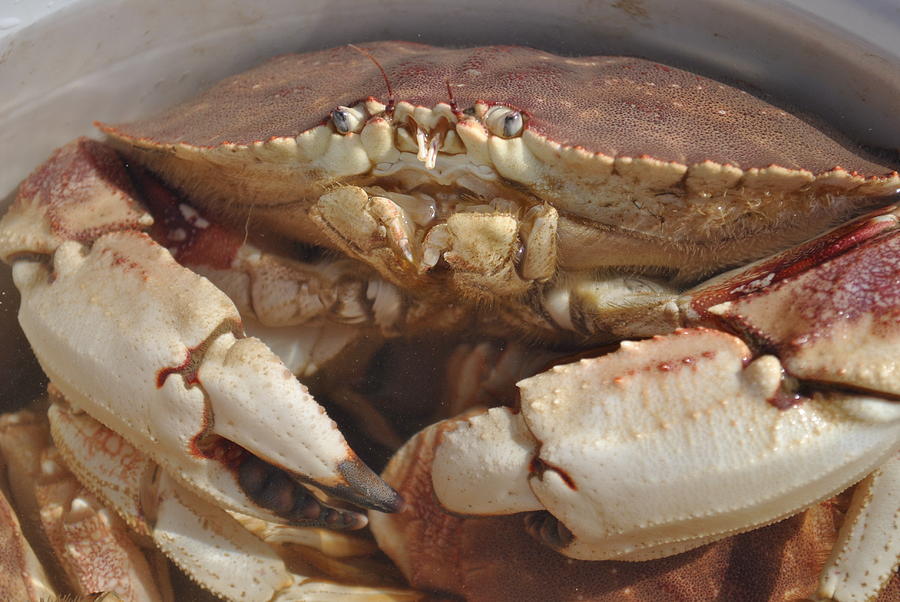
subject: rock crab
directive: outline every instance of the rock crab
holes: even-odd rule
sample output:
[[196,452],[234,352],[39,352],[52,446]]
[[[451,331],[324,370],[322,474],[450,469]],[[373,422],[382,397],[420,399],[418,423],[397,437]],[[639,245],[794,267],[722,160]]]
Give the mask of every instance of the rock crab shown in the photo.
[[[405,485],[401,474],[425,469],[441,503],[453,513],[479,516],[527,512],[525,527],[538,540],[573,558],[642,560],[670,556],[789,516],[863,479],[818,594],[840,600],[874,598],[897,564],[896,509],[900,436],[898,209],[888,204],[900,181],[892,166],[744,91],[666,66],[621,56],[565,58],[515,46],[446,50],[410,43],[388,42],[278,57],[154,118],[125,125],[99,124],[109,143],[79,140],[61,149],[25,181],[0,227],[0,249],[22,294],[21,323],[55,391],[50,414],[54,444],[83,484],[212,591],[228,598],[337,595],[317,580],[298,576],[236,520],[345,529],[364,526],[366,518],[346,505],[369,507],[377,538],[410,577],[412,540],[400,519],[378,514],[402,509],[401,497],[360,461],[294,374],[307,375],[364,338],[469,330],[573,347],[638,338],[601,357],[556,366],[521,383],[521,403],[427,429],[400,451],[385,474],[419,511],[432,497]],[[408,596],[401,589],[346,586],[342,594]],[[250,580],[234,579],[243,566],[254,566]]]

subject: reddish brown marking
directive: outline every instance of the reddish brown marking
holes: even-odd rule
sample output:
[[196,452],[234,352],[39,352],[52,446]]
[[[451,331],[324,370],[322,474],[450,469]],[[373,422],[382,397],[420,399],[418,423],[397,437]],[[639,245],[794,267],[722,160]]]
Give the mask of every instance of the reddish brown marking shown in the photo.
[[157,388],[161,388],[164,384],[167,378],[172,374],[179,374],[184,378],[186,386],[190,387],[200,384],[197,372],[199,365],[199,360],[194,358],[194,354],[201,347],[187,348],[185,359],[179,366],[164,368],[158,371],[156,380]]
[[803,402],[804,398],[800,393],[789,393],[779,389],[774,396],[767,399],[768,403],[780,410],[786,410]]
[[[133,480],[134,476],[146,464],[146,459],[143,454],[139,452],[126,440],[117,433],[97,422],[94,432],[84,432],[85,442],[85,454],[89,456],[100,454],[110,458],[116,458],[119,469],[119,477],[124,481],[128,482]],[[72,419],[66,415],[66,420]],[[72,421],[76,426],[80,425]]]
[[105,246],[101,251],[101,255],[106,256],[110,256],[110,265],[129,271],[137,272],[140,278],[147,281],[151,278],[142,265],[113,249]]
[[227,439],[217,436],[207,436],[199,435],[191,440],[191,451],[194,455],[217,461],[229,469],[236,471],[247,456],[252,455],[243,447]]
[[[900,330],[900,264],[900,229],[894,229],[864,240],[846,252],[791,280],[784,280],[763,292],[751,294],[737,300],[729,312],[716,319],[720,326],[735,332],[759,351],[775,354],[788,366],[794,356],[823,339],[836,336],[845,337],[854,332],[852,324],[865,316],[873,320],[870,326],[860,326],[860,333],[887,338],[895,337]],[[842,345],[856,345],[854,341],[843,339]],[[777,308],[770,307],[772,300],[777,301]],[[766,294],[772,295],[767,301]]]
[[[145,206],[152,214],[155,222],[152,231],[153,238],[161,245],[169,249],[178,263],[190,265],[202,265],[218,269],[228,269],[243,241],[241,236],[207,219],[201,212],[167,188],[151,174],[140,167],[130,166],[129,172],[140,193]],[[186,217],[181,208],[182,205],[190,208],[197,216]]]
[[549,470],[557,473],[567,486],[573,491],[577,491],[577,487],[573,479],[565,470],[542,459],[536,454],[531,460],[529,466],[530,473],[538,475],[539,478],[543,480],[543,473]]
[[853,252],[818,267],[814,273],[815,277],[804,280],[794,311],[807,323],[808,335],[792,338],[794,342],[805,345],[822,336],[827,336],[834,323],[852,321],[864,315],[873,317],[881,327],[875,330],[887,336],[896,332],[900,325],[900,241],[900,230],[863,241]]
[[735,301],[766,292],[782,282],[833,261],[896,228],[896,223],[889,220],[877,220],[871,219],[889,213],[894,207],[887,207],[873,212],[823,236],[778,254],[750,270],[745,271],[713,288],[702,291],[690,304],[705,320],[719,321],[707,312],[707,308],[728,301]]
[[673,365],[667,362],[662,362],[657,365],[657,369],[662,372],[669,372],[673,370]]
[[[138,220],[143,212],[134,199],[133,189],[117,153],[101,143],[85,138],[80,138],[60,148],[20,185],[12,211],[24,204],[37,203],[40,210],[44,212],[49,229],[62,238],[89,244],[102,235],[114,231],[143,229]],[[120,204],[110,215],[105,198],[118,197]],[[101,210],[92,214],[89,210],[100,199]]]
[[157,372],[157,387],[161,389],[169,375],[176,373],[181,375],[188,387],[202,384],[197,373],[207,349],[212,342],[225,333],[230,333],[238,339],[244,336],[241,322],[226,320],[221,323],[202,341],[194,347],[187,347],[185,354],[185,360],[178,366],[163,368]]

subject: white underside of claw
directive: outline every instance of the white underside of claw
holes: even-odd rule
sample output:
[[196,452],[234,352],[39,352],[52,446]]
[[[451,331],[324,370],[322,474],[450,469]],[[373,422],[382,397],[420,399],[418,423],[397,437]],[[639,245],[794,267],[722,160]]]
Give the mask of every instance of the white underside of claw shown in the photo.
[[231,470],[202,456],[195,447],[196,437],[207,432],[227,433],[252,452],[297,473],[310,475],[332,485],[342,479],[335,468],[352,454],[335,426],[275,355],[255,339],[235,340],[230,331],[240,328],[240,318],[229,299],[205,279],[176,264],[168,252],[143,234],[129,231],[104,235],[89,249],[76,242],[62,243],[53,257],[53,270],[37,262],[16,262],[13,275],[23,297],[20,321],[49,379],[76,405],[123,435],[172,474],[226,508],[269,516],[242,492]]
[[211,591],[228,599],[266,602],[272,599],[273,594],[291,585],[292,579],[280,558],[260,540],[241,527],[239,523],[221,509],[203,500],[162,473],[157,484],[157,514],[153,538],[162,551]]
[[[900,405],[875,399],[849,396],[816,397],[784,410],[774,405],[781,379],[781,366],[773,356],[762,356],[745,367],[751,353],[738,339],[721,332],[695,329],[638,343],[626,343],[614,354],[557,367],[521,382],[522,412],[499,420],[500,409],[489,419],[481,417],[447,435],[435,453],[434,480],[438,499],[453,512],[490,515],[496,511],[494,495],[505,487],[488,481],[499,477],[519,479],[509,490],[520,490],[523,478],[543,507],[563,522],[575,536],[559,550],[573,558],[642,560],[674,554],[725,536],[778,520],[844,489],[896,453],[900,439]],[[505,460],[508,448],[527,431],[536,450],[530,470],[525,469],[527,452],[520,451],[514,464]],[[463,501],[441,491],[445,479],[469,492]],[[504,507],[506,513],[536,509],[528,496],[512,496],[521,505]],[[507,446],[490,440],[503,422]]]

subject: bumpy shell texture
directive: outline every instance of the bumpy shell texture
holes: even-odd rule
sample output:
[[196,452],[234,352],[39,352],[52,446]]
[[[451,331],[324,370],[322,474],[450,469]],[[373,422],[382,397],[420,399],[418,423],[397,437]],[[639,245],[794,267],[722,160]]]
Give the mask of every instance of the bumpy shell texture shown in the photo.
[[[846,493],[778,523],[716,542],[676,556],[643,562],[585,561],[570,559],[549,550],[525,533],[522,515],[467,518],[446,514],[435,500],[431,476],[434,443],[428,443],[438,426],[419,434],[408,453],[415,461],[392,460],[383,476],[403,493],[410,505],[404,513],[379,517],[379,521],[391,525],[390,531],[376,530],[380,546],[397,562],[415,588],[476,602],[586,601],[595,602],[693,602],[699,600],[773,602],[797,602],[811,599],[823,564],[833,544],[850,496]],[[895,575],[874,602],[896,601],[900,592],[900,575]]]
[[[887,168],[859,157],[859,150],[828,137],[804,121],[748,93],[692,73],[637,58],[603,56],[566,58],[523,47],[495,46],[454,50],[406,42],[380,42],[361,45],[384,67],[395,100],[428,107],[453,100],[460,111],[479,103],[508,105],[525,113],[529,129],[561,144],[611,156],[646,156],[690,165],[708,160],[745,169],[774,165],[818,173],[839,167],[867,176],[884,176]],[[386,104],[390,99],[384,77],[370,58],[350,45],[317,52],[279,56],[248,72],[226,79],[195,99],[153,118],[107,129],[120,135],[163,144],[181,143],[209,148],[226,143],[244,144],[297,135],[324,122],[337,105],[349,106],[372,97]]]

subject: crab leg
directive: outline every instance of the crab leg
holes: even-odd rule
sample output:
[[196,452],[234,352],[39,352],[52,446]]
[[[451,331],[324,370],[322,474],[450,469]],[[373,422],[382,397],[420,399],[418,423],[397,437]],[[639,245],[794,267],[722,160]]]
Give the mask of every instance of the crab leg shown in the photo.
[[[0,422],[0,447],[11,462],[11,472],[17,482],[17,505],[22,508],[33,508],[38,514],[41,532],[58,565],[63,569],[72,590],[80,595],[101,591],[115,591],[124,600],[172,600],[172,594],[163,558],[159,555],[157,563],[150,563],[144,553],[130,538],[125,524],[100,504],[96,498],[81,485],[63,463],[57,449],[53,447],[46,422],[28,411],[4,416]],[[159,554],[154,549],[149,555]]]
[[349,596],[384,595],[386,599],[415,599],[411,592],[394,588],[373,588],[331,585],[319,582],[318,572],[311,568],[312,576],[297,575],[298,563],[294,562],[290,571],[277,553],[227,512],[198,496],[162,471],[147,457],[119,436],[84,413],[74,413],[58,400],[49,412],[54,438],[59,441],[67,461],[82,480],[101,496],[138,532],[148,535],[162,551],[199,583],[225,599],[266,601],[322,591]]
[[[47,375],[69,400],[127,438],[171,474],[221,506],[276,521],[307,522],[302,512],[315,500],[300,482],[355,504],[386,511],[397,510],[401,499],[357,458],[330,419],[275,355],[257,339],[244,337],[239,316],[232,302],[208,281],[176,263],[168,251],[144,234],[121,224],[147,224],[147,216],[136,209],[127,178],[114,152],[84,139],[61,149],[22,186],[15,205],[0,227],[0,252],[13,266],[13,276],[23,298],[19,319]],[[341,518],[330,526],[357,527],[366,523],[362,515],[335,510]],[[97,214],[110,222],[96,226]],[[318,514],[311,521],[316,524],[325,516]]]
[[149,537],[184,570],[219,595],[233,598],[241,594],[241,578],[250,574],[261,591],[269,590],[261,600],[269,600],[273,592],[291,583],[282,564],[273,551],[243,528],[224,511],[193,494],[161,472],[150,459],[119,436],[84,413],[74,413],[57,401],[50,409],[49,415],[54,437],[67,463],[84,483],[120,515],[138,533]]
[[[837,541],[822,573],[818,595],[825,599],[843,602],[856,602],[874,599],[896,570],[900,554],[900,533],[896,527],[900,513],[900,458],[895,456],[858,485]],[[866,525],[893,525],[894,528],[865,530]]]
[[8,600],[38,601],[57,597],[55,591],[25,534],[15,509],[11,503],[6,481],[4,458],[0,454],[0,598]]

